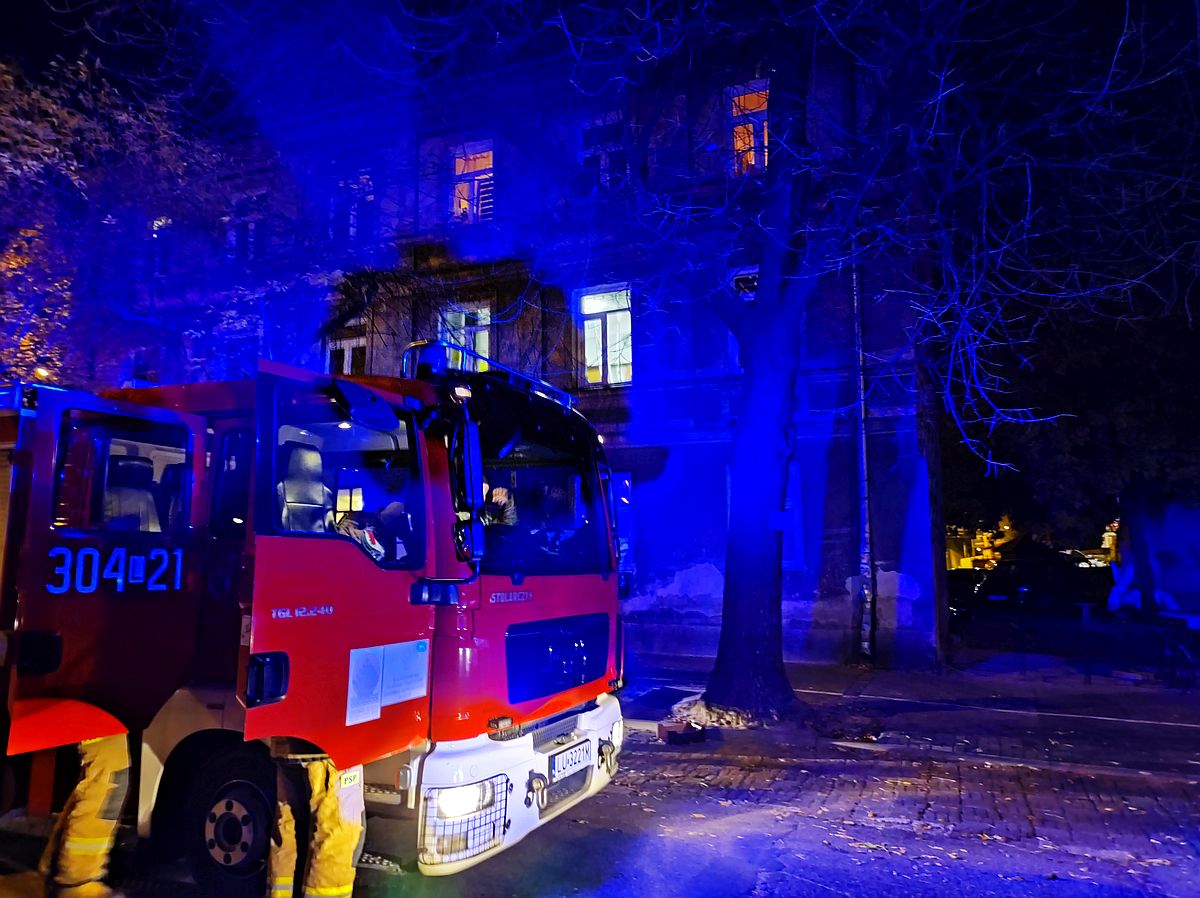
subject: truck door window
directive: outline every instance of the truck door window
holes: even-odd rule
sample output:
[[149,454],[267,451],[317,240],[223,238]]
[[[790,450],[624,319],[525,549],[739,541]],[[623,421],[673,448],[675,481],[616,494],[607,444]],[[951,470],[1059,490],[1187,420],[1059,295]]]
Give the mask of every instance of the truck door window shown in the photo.
[[90,530],[133,531],[158,533],[179,531],[188,524],[187,501],[190,495],[189,435],[186,427],[117,415],[75,410],[65,413],[59,437],[55,476],[54,526]]
[[210,521],[211,528],[215,536],[234,538],[244,538],[249,511],[250,493],[250,476],[254,444],[252,430],[248,428],[235,428],[223,433],[220,443]]
[[354,542],[378,564],[408,568],[421,567],[424,562],[423,523],[423,492],[411,420],[403,413],[394,429],[379,430],[349,419],[329,396],[317,389],[282,387],[278,422],[274,451],[277,530],[284,532],[315,534]]

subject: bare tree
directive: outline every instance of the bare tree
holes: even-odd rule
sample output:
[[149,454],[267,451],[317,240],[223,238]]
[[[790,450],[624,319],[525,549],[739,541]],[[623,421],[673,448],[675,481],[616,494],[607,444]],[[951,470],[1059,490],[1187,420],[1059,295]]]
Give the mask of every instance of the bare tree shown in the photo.
[[[1052,412],[1010,402],[1008,371],[1030,362],[1024,349],[1040,325],[1061,315],[1133,316],[1187,300],[1196,272],[1195,21],[1175,22],[1171,10],[1142,2],[974,3],[957,0],[767,3],[646,1],[636,5],[460,2],[427,9],[401,4],[309,28],[272,56],[254,55],[255,91],[269,90],[275,114],[288,98],[264,83],[279,59],[296,71],[295,47],[316,48],[337,62],[321,96],[336,94],[355,79],[350,61],[375,84],[427,100],[410,108],[453,113],[454,101],[470,95],[501,132],[505,119],[539,140],[513,138],[542,173],[522,186],[537,199],[507,225],[512,244],[531,248],[530,269],[538,272],[566,247],[604,248],[617,241],[640,264],[635,280],[650,315],[674,303],[703,303],[718,315],[736,339],[744,371],[734,444],[722,635],[706,698],[712,705],[766,718],[785,710],[793,698],[782,664],[781,534],[774,522],[784,505],[797,373],[804,358],[803,326],[810,305],[848,272],[869,274],[864,302],[875,319],[890,319],[903,338],[896,352],[919,371],[974,452],[990,460],[988,436],[998,425],[1027,423]],[[591,203],[568,197],[550,122],[528,118],[558,104],[569,114],[615,108],[630,118],[622,136],[629,182]],[[726,157],[724,106],[728,85],[762,81],[769,125],[751,165]],[[219,3],[205,8],[222,66],[236,68],[279,7],[261,0],[233,14]],[[756,288],[748,295],[730,288],[730,273],[751,263],[759,269]]]
[[[388,19],[417,85],[470,71],[497,72],[523,54],[546,58],[549,77],[565,75],[583,94],[623,96],[640,117],[627,139],[632,181],[624,202],[602,225],[658,261],[642,286],[659,301],[709,302],[736,337],[745,371],[734,448],[722,636],[706,699],[712,704],[769,716],[788,706],[792,695],[782,668],[780,601],[782,540],[772,522],[783,506],[801,325],[812,296],[851,267],[874,271],[871,303],[899,319],[914,358],[973,451],[988,458],[987,434],[1000,424],[1029,422],[1054,411],[1011,405],[1007,372],[1027,362],[1022,349],[1043,322],[1064,314],[1106,316],[1148,315],[1185,298],[1194,277],[1196,188],[1196,48],[1172,16],[1140,3],[977,4],[934,0],[925,3],[683,4],[657,1],[623,9],[571,4],[463,5],[436,18],[399,10]],[[724,189],[701,182],[687,132],[695,124],[697,101],[753,71],[769,83],[769,160],[761,177],[726,179]],[[734,296],[727,281],[739,258],[756,257],[759,279],[752,299]],[[661,160],[674,148],[678,172]]]

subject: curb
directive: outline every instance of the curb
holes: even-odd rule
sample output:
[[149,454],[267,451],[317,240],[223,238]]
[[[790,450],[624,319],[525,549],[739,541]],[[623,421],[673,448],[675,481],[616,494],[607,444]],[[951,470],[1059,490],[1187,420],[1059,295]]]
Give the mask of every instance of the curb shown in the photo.
[[[1091,777],[1120,777],[1149,778],[1189,785],[1200,785],[1200,770],[1193,774],[1170,771],[1151,770],[1122,766],[1110,766],[975,753],[967,754],[935,746],[921,749],[870,742],[836,740],[825,743],[846,752],[858,752],[858,756],[842,754],[836,755],[814,753],[808,756],[769,754],[771,746],[763,746],[764,754],[726,753],[706,751],[660,743],[626,743],[621,751],[644,754],[671,754],[690,761],[720,765],[752,766],[763,769],[782,769],[809,764],[840,764],[870,760],[911,763],[947,762],[981,766],[994,766],[1041,770]],[[657,733],[657,721],[626,719],[625,724],[628,730]]]

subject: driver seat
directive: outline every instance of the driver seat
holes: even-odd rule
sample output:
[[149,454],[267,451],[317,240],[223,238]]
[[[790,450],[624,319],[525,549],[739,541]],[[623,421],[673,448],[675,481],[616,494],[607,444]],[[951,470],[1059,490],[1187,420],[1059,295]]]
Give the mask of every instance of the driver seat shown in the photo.
[[276,486],[281,516],[282,530],[320,533],[332,531],[334,526],[332,491],[323,483],[323,468],[320,450],[309,444],[289,440],[283,447],[286,460],[284,479]]

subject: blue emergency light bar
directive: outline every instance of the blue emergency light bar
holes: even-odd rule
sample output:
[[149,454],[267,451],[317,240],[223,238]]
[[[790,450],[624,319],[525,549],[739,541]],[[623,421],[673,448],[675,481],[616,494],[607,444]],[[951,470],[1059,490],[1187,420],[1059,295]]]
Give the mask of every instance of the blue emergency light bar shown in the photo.
[[[443,341],[424,340],[410,343],[403,352],[401,362],[402,376],[413,380],[436,376],[446,377],[462,374],[495,379],[526,392],[541,396],[568,409],[573,409],[574,399],[570,394],[543,381],[496,362],[484,355],[467,348]],[[483,369],[465,367],[468,358],[487,367]]]

